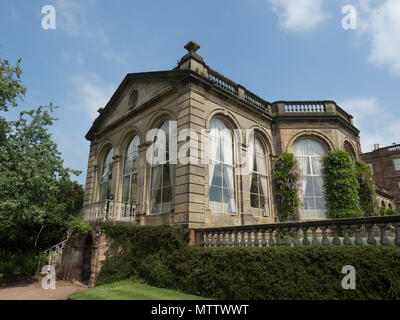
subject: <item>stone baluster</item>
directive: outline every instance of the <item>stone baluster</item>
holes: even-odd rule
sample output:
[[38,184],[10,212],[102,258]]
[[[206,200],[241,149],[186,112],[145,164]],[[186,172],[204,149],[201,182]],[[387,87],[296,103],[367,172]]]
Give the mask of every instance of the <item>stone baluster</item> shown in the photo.
[[362,233],[361,232],[362,227],[363,226],[359,225],[354,228],[356,228],[355,233],[355,245],[359,245],[357,246],[363,245]]
[[[200,238],[199,236],[200,240],[199,246],[201,247],[204,247],[205,245],[204,237],[205,233],[203,232],[199,232]],[[196,238],[197,236],[197,231],[196,233]]]
[[245,235],[243,230],[240,231],[241,235],[241,239],[240,244],[241,246],[245,246],[246,244],[245,239]]
[[269,246],[274,246],[275,244],[273,237],[273,235],[274,229],[272,228],[270,229],[268,229],[269,237],[269,238],[268,242]]
[[322,232],[322,245],[327,246],[331,245],[330,244],[330,242],[326,234],[327,226],[321,226],[320,228]]
[[252,241],[252,231],[248,231],[247,234],[248,237],[247,242],[247,246],[250,246],[248,247],[252,246],[253,242]]
[[350,237],[349,236],[349,226],[345,225],[342,226],[344,233],[344,237],[343,244],[346,245],[352,245],[352,242]]
[[310,244],[307,233],[308,229],[308,227],[302,227],[301,229],[303,232],[303,239],[302,244],[305,245],[310,245]]
[[367,231],[367,243],[371,245],[376,245],[377,242],[376,241],[374,235],[373,237],[373,233],[372,228],[373,228],[373,224],[369,224],[365,226]]
[[330,227],[333,232],[333,237],[334,235],[332,243],[334,245],[341,245],[341,241],[338,235],[338,226],[332,226]]
[[215,245],[215,241],[214,232],[211,232],[211,247],[214,247]]
[[218,230],[216,233],[216,246],[219,247],[221,246],[220,236],[220,232]]
[[239,242],[238,237],[239,231],[234,231],[234,246],[239,246]]
[[320,244],[316,234],[316,229],[317,231],[318,227],[313,226],[311,227],[310,228],[312,232],[312,240],[311,244],[314,245],[318,245]]
[[389,246],[390,244],[390,243],[386,235],[386,231],[387,225],[383,223],[384,224],[378,224],[378,226],[380,229],[380,244],[383,246]]
[[283,230],[285,234],[285,245],[287,246],[291,246],[292,242],[291,244],[290,232],[290,228],[284,228]]
[[209,247],[210,244],[209,239],[209,232],[206,231],[205,234],[205,247]]
[[258,239],[259,230],[254,230],[254,246],[257,247],[261,244],[260,243]]
[[233,245],[232,238],[232,231],[228,231],[228,246],[232,246]]
[[292,229],[294,236],[293,244],[296,246],[300,245],[300,243],[298,233],[299,228],[297,227],[296,227],[292,228]]
[[224,231],[222,231],[222,246],[226,246],[226,232]]
[[395,241],[394,241],[396,246],[399,247],[400,247],[400,223],[395,223],[397,224],[393,224],[394,228],[395,228],[395,232],[396,236],[395,237]]
[[281,234],[281,230],[279,227],[276,231],[276,245],[281,246],[282,244]]
[[266,230],[262,229],[261,231],[262,235],[261,244],[264,248],[267,244],[266,237]]

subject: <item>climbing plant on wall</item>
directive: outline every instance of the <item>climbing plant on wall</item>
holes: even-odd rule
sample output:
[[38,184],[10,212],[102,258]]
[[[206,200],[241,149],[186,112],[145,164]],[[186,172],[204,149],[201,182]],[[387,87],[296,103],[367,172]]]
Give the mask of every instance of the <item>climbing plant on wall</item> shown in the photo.
[[362,216],[362,211],[359,202],[359,197],[358,193],[359,187],[354,163],[348,153],[344,151],[336,151],[328,154],[323,157],[323,173],[325,197],[327,208],[327,212],[328,218],[345,218]]
[[360,206],[363,212],[367,216],[376,215],[377,211],[377,201],[376,197],[375,184],[372,175],[372,171],[370,167],[366,163],[361,160],[355,160],[355,166],[356,174],[359,185],[358,191]]
[[299,221],[299,209],[302,203],[298,192],[301,190],[301,169],[299,168],[299,164],[293,154],[289,153],[283,153],[274,158],[274,169],[273,173],[276,189],[276,194],[278,202],[280,221]]

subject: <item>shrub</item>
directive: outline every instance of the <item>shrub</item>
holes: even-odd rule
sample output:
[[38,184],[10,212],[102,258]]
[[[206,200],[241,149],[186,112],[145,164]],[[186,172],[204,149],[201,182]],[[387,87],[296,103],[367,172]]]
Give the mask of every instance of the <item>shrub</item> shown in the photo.
[[348,153],[344,151],[335,151],[324,156],[323,161],[324,192],[327,206],[327,213],[329,218],[339,218],[358,217],[362,215],[362,212],[360,206],[358,193],[359,185],[356,176],[355,166]]
[[[128,240],[133,246],[117,255],[107,258],[100,272],[98,284],[116,281],[133,277],[145,281],[148,285],[177,290],[190,294],[219,299],[265,299],[269,300],[284,299],[400,299],[400,249],[392,247],[368,246],[304,246],[288,247],[284,246],[260,248],[250,247],[233,247],[205,248],[182,245],[187,233],[183,229],[164,226],[164,230],[157,227],[146,227],[152,240],[162,233],[168,233],[179,239],[180,245],[171,247],[161,240],[160,250],[154,250],[144,242],[142,238],[136,238],[146,250],[139,252],[133,249],[137,245]],[[356,270],[356,290],[345,290],[340,286],[344,275],[341,271],[344,265],[353,265]],[[134,229],[143,227],[131,227],[130,231],[135,233]]]
[[372,171],[370,167],[366,163],[361,160],[355,160],[355,167],[357,179],[359,184],[358,189],[359,200],[360,206],[362,210],[365,214],[367,216],[375,215],[377,212],[377,201],[376,197],[375,184],[372,175]]
[[12,252],[4,250],[0,250],[0,281],[4,280],[9,281],[15,280],[21,278],[27,278],[35,274],[38,263],[38,257],[33,254],[34,253],[29,254],[20,252]]
[[299,221],[299,209],[302,203],[302,202],[299,196],[299,191],[301,187],[301,169],[299,168],[299,164],[293,154],[289,153],[281,153],[274,161],[274,166],[273,175],[276,187],[276,194],[279,206],[280,220],[283,221]]

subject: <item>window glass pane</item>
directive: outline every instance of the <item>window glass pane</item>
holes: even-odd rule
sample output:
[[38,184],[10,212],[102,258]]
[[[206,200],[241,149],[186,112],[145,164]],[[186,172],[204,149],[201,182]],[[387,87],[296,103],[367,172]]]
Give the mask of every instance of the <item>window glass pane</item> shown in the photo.
[[323,191],[322,166],[322,157],[325,153],[325,152],[321,144],[316,141],[310,139],[306,139],[298,142],[295,146],[294,153],[300,164],[305,181],[304,195],[303,200],[304,207],[301,211],[302,218],[320,218],[326,216],[325,211],[326,213]]
[[252,173],[251,180],[252,178],[250,192],[256,194],[258,194],[259,190],[258,185],[258,175],[256,173]]
[[130,176],[125,176],[123,179],[122,197],[122,201],[125,202],[129,202],[130,199],[129,198],[130,179]]
[[397,171],[399,171],[400,169],[400,158],[397,158],[393,160],[394,162],[396,172]]
[[251,193],[250,195],[251,207],[256,208],[260,208],[260,199],[258,194]]
[[163,187],[168,186],[172,185],[171,184],[170,169],[170,165],[168,164],[163,164],[163,178],[162,185]]
[[130,202],[135,203],[137,202],[137,175],[132,175],[131,182],[131,195]]
[[214,167],[214,172],[213,179],[211,185],[215,186],[219,186],[222,187],[222,179],[223,175],[222,166],[220,164],[216,164]]
[[222,202],[222,188],[218,188],[218,187],[211,186],[210,191],[210,201],[221,202]]
[[233,168],[229,166],[225,165],[223,165],[223,186],[225,188],[234,189],[234,183],[233,181],[234,177],[233,172]]
[[323,181],[322,177],[318,176],[319,177],[313,177],[314,188],[315,196],[323,196]]
[[306,181],[305,196],[314,196],[314,190],[312,177],[305,177]]

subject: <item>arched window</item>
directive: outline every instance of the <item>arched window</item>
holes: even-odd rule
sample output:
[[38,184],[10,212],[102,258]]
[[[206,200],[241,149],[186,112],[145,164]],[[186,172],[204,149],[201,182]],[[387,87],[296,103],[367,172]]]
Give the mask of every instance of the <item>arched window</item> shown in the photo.
[[111,148],[106,154],[103,160],[102,167],[101,166],[100,187],[100,201],[105,200],[107,200],[111,198],[111,194],[112,174],[112,165],[113,149]]
[[[151,213],[168,213],[172,211],[173,207],[175,183],[175,164],[170,163],[169,144],[169,131],[170,121],[168,120],[163,122],[159,128],[165,133],[165,145],[161,146],[165,149],[165,160],[164,162],[152,165],[151,172],[151,191],[150,189],[151,209]],[[157,136],[155,136],[154,142],[156,142]]]
[[352,146],[349,142],[346,141],[344,144],[344,148],[347,153],[349,154],[353,161],[355,161],[357,157],[356,158],[356,154]]
[[326,206],[323,191],[322,166],[322,157],[325,153],[325,151],[321,144],[314,140],[308,139],[304,139],[297,143],[294,148],[294,153],[298,161],[299,161],[303,176],[302,196],[303,206],[301,209],[301,218],[305,219],[310,218],[326,218]]
[[256,137],[253,143],[254,147],[250,145],[249,147],[250,157],[249,169],[250,173],[250,197],[251,209],[252,215],[257,216],[270,216],[269,205],[269,194],[268,175],[267,156],[263,146],[258,138]]
[[135,136],[130,142],[126,149],[123,173],[122,201],[128,203],[137,203],[137,179],[138,175],[139,147],[140,141],[139,136]]
[[392,207],[391,203],[388,203],[388,208],[391,209],[392,209]]
[[381,207],[386,208],[386,205],[384,201],[382,199],[381,206]]
[[217,118],[213,118],[210,123],[210,140],[209,157],[210,161],[209,166],[209,180],[210,188],[209,192],[210,208],[213,212],[228,213],[236,213],[234,185],[233,158],[233,141],[231,132],[223,122]]

